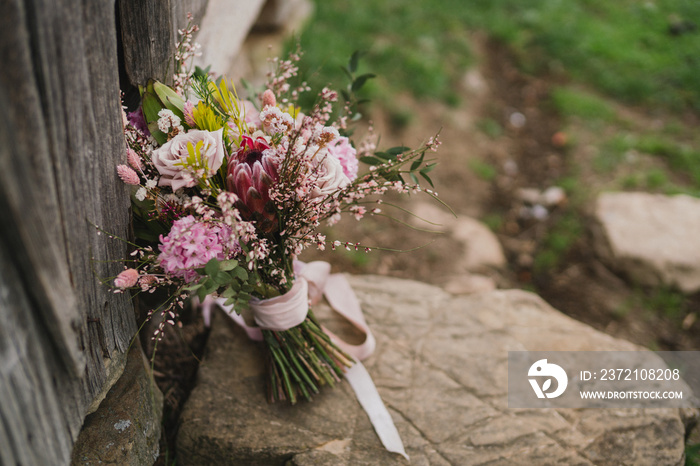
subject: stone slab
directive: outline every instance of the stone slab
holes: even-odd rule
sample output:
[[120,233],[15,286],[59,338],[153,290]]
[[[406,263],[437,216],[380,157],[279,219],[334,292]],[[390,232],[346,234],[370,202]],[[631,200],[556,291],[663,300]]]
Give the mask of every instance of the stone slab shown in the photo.
[[137,466],[153,464],[158,457],[161,432],[163,397],[151,375],[150,369],[137,339],[127,354],[124,372],[109,391],[95,412],[87,416],[73,449],[71,464],[83,466],[102,465],[130,465]]
[[[517,290],[488,292],[457,297],[433,286],[411,281],[375,276],[349,276],[377,340],[377,352],[365,362],[400,432],[413,465],[516,464],[683,464],[684,456],[685,419],[698,413],[681,413],[678,409],[574,410],[546,410],[508,409],[507,405],[507,354],[508,350],[637,350],[633,344],[607,336],[556,311],[534,294]],[[179,463],[191,465],[217,464],[374,465],[408,464],[402,457],[385,452],[346,382],[310,401],[293,406],[267,403],[264,396],[263,361],[258,345],[251,342],[221,313],[216,316],[196,387],[182,412],[177,449]],[[321,305],[315,312],[326,313]]]
[[650,286],[673,286],[687,293],[700,292],[700,200],[686,195],[669,196],[636,192],[638,193],[604,193],[597,198],[594,214],[594,227],[595,249],[599,256],[612,268],[623,273],[638,283]]

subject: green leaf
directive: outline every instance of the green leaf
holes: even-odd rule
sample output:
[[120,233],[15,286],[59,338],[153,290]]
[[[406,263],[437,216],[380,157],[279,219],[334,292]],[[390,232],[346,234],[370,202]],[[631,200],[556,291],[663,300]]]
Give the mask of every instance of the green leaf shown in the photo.
[[387,152],[375,152],[374,155],[382,159],[389,160],[394,159],[395,157],[395,155],[390,154]]
[[231,298],[237,295],[237,291],[230,287],[228,287],[221,293],[221,297],[227,298]]
[[421,171],[421,173],[427,173],[433,170],[437,164],[438,163],[432,163],[425,166]]
[[248,274],[245,268],[241,267],[237,267],[231,271],[231,276],[238,279],[243,282],[247,281],[248,277]]
[[212,280],[218,285],[217,288],[226,285],[232,281],[232,278],[228,273],[224,272],[219,272],[214,276],[212,276]]
[[376,75],[372,73],[368,73],[360,76],[355,79],[352,84],[351,89],[354,93],[355,92],[359,90],[363,87],[367,80],[368,80],[377,76]]
[[153,89],[163,104],[180,117],[184,119],[184,107],[185,101],[176,92],[166,85],[157,81],[153,83]]
[[353,73],[357,70],[358,65],[360,57],[364,54],[358,50],[357,50],[352,54],[347,67],[350,72]]
[[409,175],[411,179],[415,184],[419,184],[419,181],[415,173],[411,172]]
[[347,66],[340,66],[340,68],[348,77],[352,82],[353,79],[353,75],[351,71],[349,70]]
[[434,188],[434,185],[431,179],[427,174],[422,171],[418,173],[429,183],[432,188]]
[[423,152],[418,159],[413,162],[410,168],[410,171],[414,171],[418,169],[422,164],[424,159],[425,153],[426,152]]
[[157,142],[161,145],[165,144],[167,141],[167,135],[158,129],[159,128],[156,121],[148,123],[148,127],[151,134]]
[[386,152],[393,155],[397,155],[402,154],[411,150],[411,148],[406,146],[395,146],[397,147],[388,148]]
[[142,110],[145,118],[148,123],[155,122],[159,119],[158,113],[164,108],[163,104],[153,91],[152,93],[148,90],[153,88],[150,84],[146,89],[146,91],[143,95],[142,100]]
[[227,260],[221,261],[219,262],[219,266],[220,270],[225,271],[230,271],[238,267],[238,261],[233,259],[229,259],[231,260]]
[[360,161],[366,164],[371,165],[381,165],[385,163],[385,161],[375,157],[368,156],[360,157]]
[[216,258],[212,258],[212,259],[208,261],[204,268],[205,274],[211,277],[213,277],[218,274],[219,270],[220,270],[219,266],[219,262]]

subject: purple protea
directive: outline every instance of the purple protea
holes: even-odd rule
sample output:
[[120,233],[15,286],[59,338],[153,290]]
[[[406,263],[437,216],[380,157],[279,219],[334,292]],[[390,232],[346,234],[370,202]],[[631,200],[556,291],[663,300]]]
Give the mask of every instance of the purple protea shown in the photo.
[[229,159],[227,182],[228,190],[236,194],[240,198],[236,205],[243,219],[257,222],[259,230],[265,232],[275,232],[278,228],[276,210],[274,203],[270,201],[269,190],[278,179],[277,166],[271,154],[270,146],[262,136],[254,139],[244,134],[239,150]]

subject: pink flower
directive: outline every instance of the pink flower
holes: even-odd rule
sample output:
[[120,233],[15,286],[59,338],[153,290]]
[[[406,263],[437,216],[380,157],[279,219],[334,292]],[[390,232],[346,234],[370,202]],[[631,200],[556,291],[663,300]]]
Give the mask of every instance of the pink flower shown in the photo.
[[193,113],[195,106],[195,104],[189,100],[184,103],[184,111],[183,111],[185,119],[186,124],[192,128],[197,127],[193,118]]
[[138,281],[139,277],[138,271],[132,268],[128,268],[120,273],[114,280],[114,286],[121,289],[129,288],[135,286]]
[[273,92],[269,89],[268,89],[263,92],[262,97],[262,105],[264,109],[267,106],[275,106],[276,104],[276,98]]
[[134,170],[143,171],[143,166],[141,160],[137,153],[129,147],[127,150],[127,160],[129,164]]
[[[171,186],[174,191],[184,187],[194,187],[197,183],[196,177],[206,177],[214,175],[222,165],[225,154],[222,137],[222,128],[214,132],[199,130],[191,130],[186,133],[180,133],[152,153],[152,162],[161,175],[159,186]],[[190,157],[188,146],[195,147],[199,141],[203,143],[201,150],[201,160],[196,161],[201,165],[196,166],[186,163]]]
[[338,159],[343,168],[344,175],[345,174],[351,182],[357,178],[358,168],[358,161],[355,148],[351,145],[347,137],[342,136],[337,138],[328,145],[328,149],[329,153]]
[[314,182],[314,186],[311,192],[311,198],[332,196],[340,190],[350,184],[350,180],[345,174],[339,159],[331,155],[327,149],[323,149],[318,152],[313,161],[315,165],[313,169],[311,178]]
[[270,232],[277,230],[276,210],[270,199],[269,190],[278,178],[277,166],[272,157],[270,147],[264,137],[259,137],[255,140],[248,136],[243,136],[240,149],[229,159],[228,166],[227,186],[229,191],[234,193],[240,198],[236,205],[243,219],[257,221],[260,231]]
[[199,276],[195,269],[204,267],[208,261],[214,258],[224,260],[237,251],[238,245],[236,241],[231,239],[231,228],[222,223],[198,222],[191,214],[174,222],[170,231],[166,237],[160,236],[160,243],[159,248],[161,252],[158,259],[160,265],[167,274],[177,277],[183,277],[186,282],[194,282]]
[[138,174],[131,168],[126,165],[119,165],[116,167],[119,176],[124,183],[131,185],[140,185],[140,180]]

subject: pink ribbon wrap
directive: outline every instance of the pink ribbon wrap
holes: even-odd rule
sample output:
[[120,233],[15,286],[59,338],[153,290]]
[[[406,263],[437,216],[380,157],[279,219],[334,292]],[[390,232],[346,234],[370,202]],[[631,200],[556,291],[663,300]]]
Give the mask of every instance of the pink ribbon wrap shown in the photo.
[[351,345],[324,328],[335,344],[356,359],[356,363],[346,372],[345,377],[353,389],[360,404],[367,414],[381,442],[388,451],[400,454],[410,461],[394,423],[379,394],[369,374],[360,361],[366,359],[374,352],[376,341],[365,320],[358,299],[343,274],[330,274],[330,264],[322,261],[316,261],[309,263],[294,261],[295,283],[291,290],[283,295],[266,300],[252,299],[250,304],[257,327],[248,326],[240,315],[233,311],[233,305],[224,306],[225,299],[208,296],[201,305],[205,325],[210,326],[212,307],[217,305],[246,332],[250,340],[262,341],[262,328],[279,331],[290,329],[303,322],[308,312],[309,304],[317,304],[324,296],[333,310],[341,315],[367,336],[361,345]]

